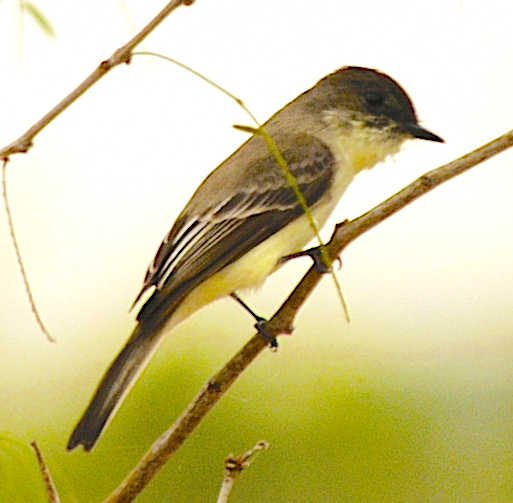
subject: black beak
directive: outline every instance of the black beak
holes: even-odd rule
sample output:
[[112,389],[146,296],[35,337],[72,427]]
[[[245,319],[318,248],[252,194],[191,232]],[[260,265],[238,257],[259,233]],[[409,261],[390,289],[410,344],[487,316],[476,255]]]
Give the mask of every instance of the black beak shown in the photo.
[[445,142],[442,138],[422,127],[416,123],[401,123],[400,126],[402,130],[410,134],[415,138],[431,141],[440,142]]

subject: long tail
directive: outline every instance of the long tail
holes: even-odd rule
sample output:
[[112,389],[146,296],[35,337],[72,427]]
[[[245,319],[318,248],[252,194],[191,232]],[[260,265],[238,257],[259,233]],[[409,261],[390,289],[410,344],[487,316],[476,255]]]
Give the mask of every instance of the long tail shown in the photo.
[[71,450],[81,444],[86,451],[90,451],[98,440],[103,430],[107,425],[128,392],[131,386],[146,366],[162,338],[154,332],[147,334],[138,324],[128,342],[109,368],[99,385],[88,407],[73,432],[66,449]]

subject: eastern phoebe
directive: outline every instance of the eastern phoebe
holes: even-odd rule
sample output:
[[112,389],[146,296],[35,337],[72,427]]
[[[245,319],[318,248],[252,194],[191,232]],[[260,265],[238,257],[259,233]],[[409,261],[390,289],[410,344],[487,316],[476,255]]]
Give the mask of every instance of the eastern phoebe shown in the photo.
[[[158,250],[155,258],[146,275],[143,288],[136,301],[149,289],[154,290],[137,315],[138,323],[125,346],[106,372],[92,400],[69,440],[69,451],[80,444],[89,451],[166,334],[203,306],[230,293],[259,285],[277,268],[280,258],[300,251],[315,237],[303,210],[277,162],[261,137],[252,137],[206,178],[179,216]],[[273,116],[264,126],[277,145],[309,206],[319,228],[324,225],[357,173],[370,168],[397,152],[406,140],[414,138],[442,142],[441,138],[420,126],[408,94],[386,74],[366,68],[346,67],[328,75]]]

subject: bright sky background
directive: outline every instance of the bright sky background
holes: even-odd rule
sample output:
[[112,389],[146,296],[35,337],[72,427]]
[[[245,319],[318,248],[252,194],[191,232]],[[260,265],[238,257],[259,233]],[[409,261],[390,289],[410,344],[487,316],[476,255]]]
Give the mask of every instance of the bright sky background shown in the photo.
[[[2,383],[0,404],[8,400],[12,407],[0,429],[11,428],[30,400],[44,406],[46,397],[33,387],[36,381],[81,411],[99,377],[130,333],[134,314],[128,312],[160,241],[200,181],[247,138],[230,126],[252,123],[232,101],[187,72],[155,58],[135,57],[131,65],[117,68],[40,134],[30,155],[14,156],[7,173],[10,202],[25,266],[42,316],[59,343],[50,346],[38,329],[27,302],[4,211],[0,209],[0,368]],[[197,0],[196,5],[176,11],[139,49],[163,53],[193,67],[243,99],[261,121],[327,74],[347,64],[381,69],[397,80],[411,95],[423,124],[447,140],[445,145],[412,141],[397,158],[356,179],[331,223],[359,215],[426,172],[488,142],[513,127],[513,48],[511,32],[512,7],[499,0],[359,1],[325,0],[321,2],[275,1]],[[322,355],[344,350],[354,359],[442,369],[459,369],[468,381],[499,382],[511,375],[513,284],[513,152],[508,152],[445,185],[354,243],[344,255],[340,278],[353,319],[347,327],[329,277],[325,279],[297,320],[297,343],[285,341],[287,351],[307,351]],[[21,18],[18,1],[4,0],[0,4],[1,117],[0,144],[8,144],[44,114],[158,11],[165,2],[152,0],[70,2],[59,0],[37,4],[53,24],[58,38],[48,39],[29,17]],[[206,334],[197,334],[200,320],[221,322],[231,315],[230,328],[238,348],[252,333],[250,322],[235,304],[227,301],[207,309],[175,336],[185,355],[217,346]],[[261,313],[269,315],[299,278],[307,262],[290,265],[249,300]],[[165,348],[175,350],[172,336]]]

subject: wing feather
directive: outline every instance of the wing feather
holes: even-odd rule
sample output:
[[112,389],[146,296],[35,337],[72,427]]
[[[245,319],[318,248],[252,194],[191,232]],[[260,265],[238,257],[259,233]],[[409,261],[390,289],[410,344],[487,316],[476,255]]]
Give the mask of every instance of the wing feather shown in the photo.
[[[256,161],[254,180],[250,180],[229,198],[209,207],[200,214],[182,214],[162,243],[152,264],[147,272],[143,289],[138,298],[152,285],[156,289],[140,310],[138,320],[159,327],[165,322],[187,294],[199,284],[236,260],[302,214],[303,210],[273,156],[269,153]],[[310,137],[307,142],[300,144],[303,148],[298,159],[298,146],[291,150],[281,150],[309,206],[313,207],[329,189],[334,168],[334,158],[330,151],[323,143]]]

